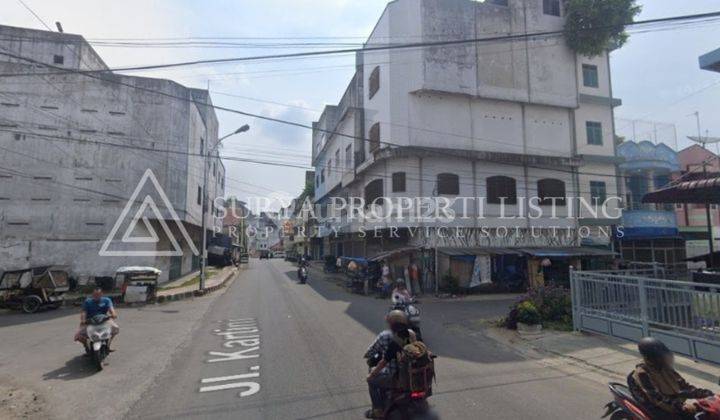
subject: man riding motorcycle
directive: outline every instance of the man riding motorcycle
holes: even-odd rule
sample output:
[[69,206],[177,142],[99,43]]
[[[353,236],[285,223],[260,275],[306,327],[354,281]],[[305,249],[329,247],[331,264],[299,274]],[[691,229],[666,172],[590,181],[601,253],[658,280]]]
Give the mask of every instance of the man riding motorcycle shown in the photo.
[[[111,337],[108,343],[108,347],[112,340],[119,332],[119,327],[114,320],[117,319],[117,313],[115,310],[111,299],[103,296],[103,292],[101,288],[97,287],[92,291],[92,296],[87,298],[82,305],[82,309],[79,328],[75,335],[75,341],[81,342],[85,347],[87,338],[86,326],[89,319],[97,315],[109,315],[111,319],[107,321],[111,327]],[[109,348],[108,351],[115,351]]]
[[397,380],[397,356],[403,349],[404,345],[416,341],[415,333],[408,327],[408,321],[404,311],[394,310],[387,314],[386,319],[389,329],[382,332],[366,353],[366,357],[373,357],[375,351],[383,350],[382,359],[372,369],[367,378],[372,405],[372,409],[366,412],[366,418],[382,418],[385,405],[385,401],[388,390],[394,388]]
[[638,349],[643,358],[643,363],[637,365],[635,369],[628,377],[628,385],[633,397],[649,411],[653,420],[676,419],[693,419],[697,413],[703,411],[697,401],[715,395],[711,390],[697,388],[691,385],[673,368],[674,358],[672,351],[663,343],[656,338],[646,337],[639,342]]

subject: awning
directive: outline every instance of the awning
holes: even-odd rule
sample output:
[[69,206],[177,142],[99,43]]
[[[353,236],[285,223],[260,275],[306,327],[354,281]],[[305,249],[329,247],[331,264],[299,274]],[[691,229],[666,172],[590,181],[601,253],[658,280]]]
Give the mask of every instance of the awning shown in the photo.
[[500,255],[522,255],[522,253],[517,250],[507,248],[487,247],[442,247],[437,249],[438,252],[451,256],[471,256],[483,254]]
[[614,256],[617,254],[610,250],[597,248],[583,247],[550,247],[546,248],[519,248],[518,250],[531,256],[538,257],[570,257],[593,256]]
[[414,253],[420,251],[420,247],[405,247],[383,252],[376,255],[368,259],[368,261],[377,261],[393,256],[401,255],[407,253]]
[[645,194],[642,200],[643,203],[669,203],[720,204],[720,177],[710,178],[681,182],[671,187],[665,188],[651,193]]
[[[684,261],[698,262],[702,262],[704,261],[709,263],[711,253],[707,253],[707,254],[700,255],[684,259],[686,260]],[[714,261],[720,261],[720,251],[716,251],[713,253],[713,257]]]

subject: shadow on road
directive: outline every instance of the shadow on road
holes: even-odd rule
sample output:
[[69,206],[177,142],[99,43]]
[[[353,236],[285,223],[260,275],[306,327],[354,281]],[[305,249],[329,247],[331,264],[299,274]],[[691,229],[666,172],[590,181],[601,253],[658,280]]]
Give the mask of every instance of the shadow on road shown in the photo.
[[[481,333],[474,337],[450,327],[483,317],[491,318],[496,317],[505,312],[511,301],[497,301],[469,302],[436,302],[418,305],[421,311],[422,321],[421,325],[423,336],[431,349],[440,356],[465,360],[477,363],[503,363],[524,361],[522,357],[490,339],[484,338]],[[390,300],[350,293],[337,284],[327,280],[315,270],[311,270],[307,285],[328,300],[348,303],[346,314],[371,331],[378,333],[385,328],[384,316],[390,308]],[[288,278],[296,281],[296,271],[283,271]]]
[[28,314],[17,311],[5,310],[0,310],[0,328],[19,325],[46,321],[68,316],[79,316],[79,309],[73,308],[62,308],[54,310],[50,309],[32,314]]
[[67,361],[65,365],[59,368],[43,374],[43,380],[73,380],[85,378],[94,375],[97,371],[89,358],[82,355],[79,355]]

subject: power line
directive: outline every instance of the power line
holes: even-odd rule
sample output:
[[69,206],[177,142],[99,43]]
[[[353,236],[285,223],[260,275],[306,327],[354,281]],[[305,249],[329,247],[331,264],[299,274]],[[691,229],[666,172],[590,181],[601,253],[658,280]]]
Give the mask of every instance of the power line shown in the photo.
[[18,2],[34,16],[48,31],[52,31],[51,27],[37,14],[33,11],[33,9],[28,6],[23,0],[18,0]]
[[[564,35],[564,30],[555,30],[530,33],[514,34],[480,38],[393,44],[377,46],[365,46],[361,48],[354,48],[267,55],[197,60],[151,65],[133,66],[99,70],[77,70],[83,73],[104,73],[116,71],[133,71],[182,67],[203,64],[215,64],[275,59],[362,53],[402,49],[422,48],[480,43],[551,37]],[[609,25],[593,28],[587,28],[582,30],[589,32],[593,31],[644,25],[652,25],[660,23],[672,23],[701,20],[720,17],[720,11],[708,13],[676,16],[624,23],[620,25]],[[3,77],[17,76],[17,74],[0,74]],[[3,53],[3,55],[18,58],[10,54]]]

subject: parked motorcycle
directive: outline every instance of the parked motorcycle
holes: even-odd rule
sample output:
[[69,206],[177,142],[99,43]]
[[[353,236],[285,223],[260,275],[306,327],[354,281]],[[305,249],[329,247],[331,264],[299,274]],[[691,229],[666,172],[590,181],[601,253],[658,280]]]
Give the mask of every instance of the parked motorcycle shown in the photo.
[[420,328],[420,322],[421,320],[420,311],[417,306],[418,302],[414,300],[409,303],[404,301],[400,298],[394,294],[391,298],[393,305],[390,310],[399,310],[403,311],[406,315],[410,324],[411,329],[414,331],[418,340],[422,341],[422,334]]
[[103,369],[103,362],[109,353],[109,342],[112,336],[112,328],[109,322],[110,316],[106,314],[98,314],[88,319],[86,328],[87,336],[85,343],[85,352],[91,357],[94,364],[98,371]]

